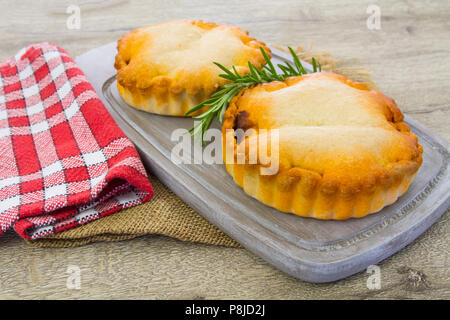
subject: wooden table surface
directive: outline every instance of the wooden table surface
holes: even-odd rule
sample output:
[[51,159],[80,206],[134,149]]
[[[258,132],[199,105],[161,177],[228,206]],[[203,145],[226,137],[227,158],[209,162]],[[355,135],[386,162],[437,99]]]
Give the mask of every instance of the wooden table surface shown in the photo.
[[[374,80],[382,91],[395,99],[404,112],[432,129],[446,140],[450,141],[450,1],[349,1],[290,0],[282,1],[240,1],[207,0],[125,1],[115,0],[51,1],[1,0],[0,6],[0,60],[6,59],[22,47],[32,43],[47,41],[60,45],[74,57],[90,49],[116,40],[124,33],[144,25],[176,19],[200,19],[237,25],[249,31],[251,35],[269,43],[292,45],[313,43],[315,49],[329,51],[338,58],[360,57],[361,63],[370,66]],[[366,285],[369,274],[363,272],[343,280],[327,284],[310,284],[285,275],[246,250],[187,243],[159,236],[148,236],[133,240],[114,243],[99,243],[77,248],[59,249],[30,248],[12,232],[0,237],[0,298],[161,298],[179,299],[241,298],[286,299],[450,298],[449,253],[450,224],[448,211],[439,221],[417,240],[395,255],[379,264],[381,275],[381,289],[371,291]],[[81,29],[71,31],[66,27],[67,7],[75,3],[81,10]],[[365,11],[375,2],[381,10],[381,30],[369,30],[366,24],[369,14]],[[67,289],[68,269],[70,265],[79,266],[81,273],[81,290]]]

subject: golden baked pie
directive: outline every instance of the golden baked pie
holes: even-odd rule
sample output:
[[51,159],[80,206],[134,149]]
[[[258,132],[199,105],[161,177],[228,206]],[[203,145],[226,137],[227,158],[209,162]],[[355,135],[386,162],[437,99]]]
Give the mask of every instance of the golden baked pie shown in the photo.
[[[272,82],[245,89],[232,100],[225,114],[222,133],[226,169],[247,194],[276,209],[302,216],[323,219],[346,219],[352,217],[361,217],[378,211],[396,201],[398,197],[405,193],[421,165],[423,149],[418,143],[417,137],[409,131],[408,125],[403,122],[403,115],[392,99],[375,90],[371,90],[363,84],[353,82],[344,76],[331,73],[315,73],[302,76],[288,78],[282,82]],[[259,153],[254,163],[238,163],[237,158],[241,154],[248,160],[263,148],[267,148],[271,161],[262,163]],[[237,129],[247,130],[252,129],[253,133],[240,140],[233,138]],[[262,174],[263,168],[268,168],[274,161],[278,161],[277,172]],[[278,144],[275,152],[271,142],[275,137],[277,133]],[[227,148],[231,155],[226,157]]]
[[[187,111],[210,97],[220,87],[228,81],[218,76],[222,71],[212,62],[217,62],[228,68],[234,66],[240,74],[249,73],[248,60],[259,67],[264,61],[260,46],[270,55],[270,50],[262,43],[248,36],[247,32],[237,27],[200,21],[174,21],[160,24],[147,26],[133,31],[123,36],[118,42],[115,63],[119,93],[126,102],[135,108],[149,112],[168,115],[184,116]],[[202,113],[206,109],[202,109],[192,115]]]

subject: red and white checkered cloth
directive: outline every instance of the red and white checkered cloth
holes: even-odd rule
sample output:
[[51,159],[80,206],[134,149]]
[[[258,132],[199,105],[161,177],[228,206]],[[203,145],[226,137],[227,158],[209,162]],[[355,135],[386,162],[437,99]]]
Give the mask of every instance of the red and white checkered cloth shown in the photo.
[[141,161],[133,145],[113,120],[83,73],[65,51],[53,44],[41,43],[24,48],[15,56],[0,64],[0,234],[12,226],[22,237],[34,239],[74,227],[146,201],[152,197],[153,191]]

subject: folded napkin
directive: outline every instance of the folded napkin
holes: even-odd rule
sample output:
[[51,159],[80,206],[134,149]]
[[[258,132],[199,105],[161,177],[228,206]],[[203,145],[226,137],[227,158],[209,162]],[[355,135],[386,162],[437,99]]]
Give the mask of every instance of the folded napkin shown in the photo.
[[35,239],[78,226],[110,214],[145,202],[153,196],[153,190],[134,146],[114,122],[83,73],[64,50],[48,42],[26,47],[13,57],[0,64],[0,234],[12,227],[24,238]]

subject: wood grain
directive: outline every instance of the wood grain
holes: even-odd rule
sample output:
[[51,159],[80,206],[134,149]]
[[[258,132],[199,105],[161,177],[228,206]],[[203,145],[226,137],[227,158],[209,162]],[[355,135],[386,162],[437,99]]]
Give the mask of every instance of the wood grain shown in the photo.
[[[450,137],[450,106],[448,96],[450,83],[450,1],[376,1],[381,9],[381,30],[369,31],[366,26],[367,6],[374,1],[272,1],[265,3],[261,1],[113,1],[21,1],[0,1],[0,54],[0,61],[8,57],[22,47],[33,42],[50,41],[63,47],[73,56],[115,40],[128,31],[142,25],[174,19],[202,19],[239,25],[255,36],[269,43],[307,45],[311,41],[318,50],[327,50],[339,58],[360,57],[362,62],[371,68],[375,82],[382,91],[395,98],[402,110],[449,141]],[[450,225],[448,211],[437,223],[415,242],[380,264],[382,279],[381,290],[369,290],[366,285],[368,274],[362,273],[331,284],[311,284],[297,280],[280,272],[245,250],[186,243],[162,237],[149,236],[130,241],[114,243],[100,243],[78,248],[62,249],[30,248],[12,233],[0,237],[0,297],[5,298],[223,298],[278,298],[282,299],[311,298],[347,299],[362,298],[450,298],[449,255]],[[78,4],[81,8],[81,30],[66,29],[66,9],[69,4]],[[66,289],[67,265],[78,265],[81,269],[81,290]]]

